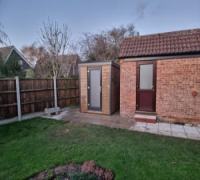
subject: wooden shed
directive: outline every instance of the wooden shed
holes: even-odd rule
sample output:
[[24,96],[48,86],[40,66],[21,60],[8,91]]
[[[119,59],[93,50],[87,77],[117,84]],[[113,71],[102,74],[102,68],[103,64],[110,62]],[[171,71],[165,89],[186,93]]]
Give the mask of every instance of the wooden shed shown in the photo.
[[118,110],[119,110],[120,85],[120,70],[119,65],[111,61],[112,62],[105,62],[85,63],[79,64],[80,86],[80,111],[83,112],[105,114],[109,115]]

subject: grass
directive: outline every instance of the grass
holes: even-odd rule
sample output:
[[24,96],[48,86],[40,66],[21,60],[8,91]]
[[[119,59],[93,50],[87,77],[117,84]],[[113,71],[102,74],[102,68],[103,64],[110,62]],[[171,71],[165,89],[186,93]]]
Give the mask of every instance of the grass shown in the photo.
[[54,166],[71,162],[75,162],[80,163],[86,160],[95,160],[97,164],[106,168],[113,170],[118,180],[149,179],[179,179],[184,180],[200,178],[200,142],[153,135],[142,133],[130,132],[126,130],[114,129],[98,126],[86,124],[68,123],[61,122],[40,118],[36,118],[31,120],[2,126],[0,128],[0,179],[23,179],[37,172]]

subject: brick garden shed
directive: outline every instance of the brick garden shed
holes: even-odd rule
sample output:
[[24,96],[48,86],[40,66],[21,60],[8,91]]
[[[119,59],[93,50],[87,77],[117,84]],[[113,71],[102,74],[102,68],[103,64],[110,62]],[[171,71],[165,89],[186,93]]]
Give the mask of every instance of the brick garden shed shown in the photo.
[[111,61],[112,62],[103,62],[89,63],[85,63],[79,64],[80,89],[80,110],[81,112],[85,112],[103,114],[109,115],[118,110],[119,110],[119,102],[120,92],[119,94],[120,87],[119,83],[120,79],[120,73],[119,64],[117,64]]
[[200,29],[194,29],[192,30],[187,30],[164,33],[140,36],[127,38],[122,42],[121,46],[119,60],[120,58],[120,115],[122,116],[135,117],[136,120],[148,121],[157,119],[174,122],[183,122],[200,123]]

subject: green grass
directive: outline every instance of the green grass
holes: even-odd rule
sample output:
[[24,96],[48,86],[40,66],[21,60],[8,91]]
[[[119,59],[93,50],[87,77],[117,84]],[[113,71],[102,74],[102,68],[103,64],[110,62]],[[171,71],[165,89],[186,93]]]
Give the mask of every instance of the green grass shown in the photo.
[[142,133],[131,132],[126,130],[114,129],[98,126],[85,124],[67,123],[40,118],[36,118],[31,120],[3,126],[0,127],[0,179],[23,179],[37,172],[54,166],[71,162],[75,162],[80,163],[86,160],[95,160],[97,164],[106,168],[113,170],[118,180],[153,179],[179,179],[184,180],[200,178],[200,142],[159,136]]

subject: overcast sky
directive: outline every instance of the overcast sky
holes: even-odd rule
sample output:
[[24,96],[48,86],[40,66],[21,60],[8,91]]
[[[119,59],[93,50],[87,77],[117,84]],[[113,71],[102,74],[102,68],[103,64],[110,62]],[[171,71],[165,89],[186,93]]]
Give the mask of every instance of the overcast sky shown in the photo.
[[0,21],[4,27],[4,31],[8,34],[11,41],[17,48],[21,48],[24,45],[28,45],[39,40],[39,32],[43,22],[49,18],[68,25],[70,29],[73,41],[76,41],[81,38],[82,32],[89,32],[94,33],[109,29],[115,26],[124,25],[131,23],[135,25],[140,34],[147,34],[193,28],[200,28],[200,0],[0,0]]

